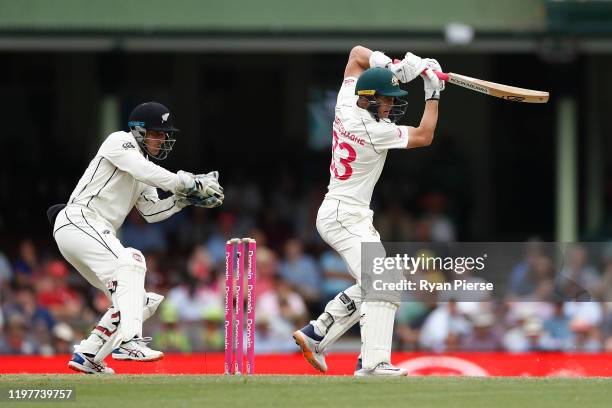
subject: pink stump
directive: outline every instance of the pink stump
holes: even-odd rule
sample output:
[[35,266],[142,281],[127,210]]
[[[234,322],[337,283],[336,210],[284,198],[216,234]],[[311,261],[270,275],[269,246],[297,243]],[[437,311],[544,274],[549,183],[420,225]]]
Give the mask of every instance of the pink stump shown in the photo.
[[255,240],[249,240],[248,243],[247,266],[248,266],[247,273],[247,331],[246,335],[247,347],[247,374],[254,374],[255,370],[254,364],[255,342],[255,319],[256,297],[256,275],[257,271],[256,264],[256,256],[257,250]]
[[225,296],[224,300],[225,304],[224,339],[225,355],[225,362],[224,364],[225,374],[232,374],[234,367],[232,363],[233,351],[232,332],[233,334],[233,244],[231,241],[227,241],[226,245],[225,262]]
[[237,256],[237,260],[238,266],[236,274],[236,284],[235,288],[236,294],[236,319],[235,344],[236,350],[235,373],[239,374],[243,374],[243,356],[244,352],[243,348],[244,324],[244,266],[245,253],[244,244],[241,240],[238,245]]

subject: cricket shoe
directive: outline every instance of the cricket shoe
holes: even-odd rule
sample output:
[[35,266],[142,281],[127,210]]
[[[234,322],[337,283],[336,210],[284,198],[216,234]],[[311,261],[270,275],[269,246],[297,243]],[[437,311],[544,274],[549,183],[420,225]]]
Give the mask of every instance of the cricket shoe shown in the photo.
[[95,363],[92,357],[88,356],[83,353],[75,352],[72,357],[72,358],[68,364],[68,367],[73,370],[87,374],[115,374],[114,370],[106,365],[103,361],[99,363]]
[[396,367],[389,363],[383,362],[377,365],[374,369],[366,369],[362,368],[354,372],[354,376],[359,377],[373,376],[384,377],[392,377],[407,376],[407,370],[403,368]]
[[312,324],[308,324],[303,328],[294,332],[293,337],[297,345],[299,346],[304,357],[314,368],[323,373],[327,371],[327,366],[325,360],[325,354],[318,351],[317,347],[323,337],[316,334],[314,330],[314,326]]
[[112,351],[112,358],[116,360],[127,360],[149,362],[162,359],[164,356],[163,352],[151,349],[146,344],[153,339],[150,337],[136,337],[131,340],[123,343],[117,348]]

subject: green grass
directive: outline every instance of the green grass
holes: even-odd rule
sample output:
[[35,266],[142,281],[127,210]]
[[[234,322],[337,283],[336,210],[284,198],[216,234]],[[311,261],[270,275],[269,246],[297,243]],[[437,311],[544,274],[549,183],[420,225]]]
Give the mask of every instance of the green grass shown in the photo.
[[0,388],[5,395],[8,387],[47,388],[75,387],[77,402],[59,403],[8,403],[4,395],[0,400],[0,407],[62,407],[133,408],[140,407],[154,408],[161,407],[306,407],[412,407],[416,408],[435,407],[497,408],[516,407],[524,408],[599,407],[612,407],[612,380],[600,378],[583,379],[521,378],[416,377],[408,377],[397,379],[338,377],[330,376],[262,376],[240,377],[175,375],[171,376],[145,375],[92,376],[80,375],[0,375]]

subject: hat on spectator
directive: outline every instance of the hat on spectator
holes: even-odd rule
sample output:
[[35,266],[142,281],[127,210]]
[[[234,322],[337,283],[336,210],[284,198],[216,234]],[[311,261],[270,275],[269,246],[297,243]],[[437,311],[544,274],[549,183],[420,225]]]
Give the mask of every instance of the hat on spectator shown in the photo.
[[47,265],[47,271],[49,275],[58,278],[64,278],[68,275],[69,271],[65,263],[59,260],[52,260],[54,261],[50,261]]
[[492,326],[494,322],[494,316],[488,313],[484,313],[486,314],[477,314],[473,316],[473,326],[476,327],[488,327]]
[[52,332],[53,336],[59,339],[71,343],[74,339],[74,333],[72,329],[68,324],[64,322],[60,322],[53,327]]
[[526,336],[536,336],[541,334],[542,330],[542,325],[539,320],[535,319],[528,319],[523,325],[523,330]]

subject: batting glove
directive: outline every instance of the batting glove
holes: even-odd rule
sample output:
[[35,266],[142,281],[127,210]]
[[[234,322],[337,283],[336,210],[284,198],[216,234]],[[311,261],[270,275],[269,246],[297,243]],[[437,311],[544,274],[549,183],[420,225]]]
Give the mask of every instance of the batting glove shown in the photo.
[[407,52],[404,59],[396,63],[391,63],[386,67],[393,72],[402,83],[407,83],[411,81],[420,75],[427,67],[425,60],[412,53]]
[[439,100],[440,96],[440,92],[445,89],[445,81],[440,80],[437,76],[433,71],[438,71],[442,72],[442,68],[436,59],[424,59],[427,68],[423,75],[424,86],[425,96],[425,100]]

